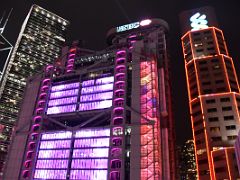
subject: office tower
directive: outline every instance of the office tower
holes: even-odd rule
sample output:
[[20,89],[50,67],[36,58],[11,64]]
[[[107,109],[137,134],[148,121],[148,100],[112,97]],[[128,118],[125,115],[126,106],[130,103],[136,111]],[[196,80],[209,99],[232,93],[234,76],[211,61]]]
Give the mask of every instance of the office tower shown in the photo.
[[10,154],[4,178],[9,179],[94,179],[98,180],[159,179],[175,179],[174,138],[170,88],[166,37],[168,30],[168,26],[166,22],[160,19],[149,19],[113,28],[108,32],[107,39],[110,47],[98,52],[80,48],[75,44],[64,50],[63,56],[53,65],[48,65],[42,74],[37,75],[29,80],[21,110],[17,127],[10,150]]
[[236,161],[234,157],[234,143],[240,128],[239,116],[240,98],[238,81],[233,61],[229,54],[223,32],[218,28],[212,25],[216,23],[211,13],[211,9],[207,8],[202,8],[182,13],[182,25],[185,19],[184,28],[189,27],[187,32],[182,36],[182,42],[187,82],[191,118],[194,141],[198,175],[199,179],[238,179],[239,175],[236,169]]
[[21,28],[18,38],[14,47],[10,58],[5,67],[4,73],[2,78],[0,90],[0,124],[2,127],[0,143],[0,164],[4,164],[8,146],[10,142],[13,128],[16,121],[24,91],[26,84],[26,80],[28,76],[31,76],[35,73],[39,72],[43,67],[45,65],[53,62],[53,60],[61,54],[61,47],[65,40],[65,33],[69,22],[58,16],[36,5],[33,5],[30,10]]
[[181,147],[180,151],[179,158],[180,179],[183,180],[197,180],[197,174],[196,165],[194,149],[194,144],[193,140],[189,140],[184,143],[185,144]]
[[240,132],[239,130],[238,136],[235,143],[235,153],[238,167],[239,175],[240,173]]

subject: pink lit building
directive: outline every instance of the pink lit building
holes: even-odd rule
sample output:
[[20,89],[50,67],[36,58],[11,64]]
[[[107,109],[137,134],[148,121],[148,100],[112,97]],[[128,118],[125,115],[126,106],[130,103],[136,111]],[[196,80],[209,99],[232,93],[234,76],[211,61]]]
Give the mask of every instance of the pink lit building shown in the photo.
[[63,55],[57,60],[55,64],[46,66],[44,72],[28,80],[28,85],[25,91],[25,97],[22,105],[17,127],[14,133],[14,137],[11,147],[6,170],[4,175],[5,179],[51,179],[118,180],[139,179],[143,180],[176,179],[175,168],[175,142],[169,75],[169,61],[167,53],[166,34],[168,30],[168,26],[166,22],[160,19],[151,19],[124,25],[111,29],[107,36],[108,48],[102,51],[95,52],[85,49],[79,48],[76,43],[63,49]]

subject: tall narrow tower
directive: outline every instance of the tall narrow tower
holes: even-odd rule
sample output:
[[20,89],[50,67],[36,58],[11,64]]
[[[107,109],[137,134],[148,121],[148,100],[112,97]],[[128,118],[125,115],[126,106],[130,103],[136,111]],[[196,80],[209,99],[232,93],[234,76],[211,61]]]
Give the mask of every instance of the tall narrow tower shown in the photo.
[[239,86],[237,77],[232,59],[229,55],[225,40],[222,31],[216,27],[216,22],[210,8],[203,8],[189,11],[182,14],[182,24],[185,24],[182,30],[186,30],[187,17],[189,17],[189,30],[182,38],[182,42],[188,90],[190,110],[197,166],[198,174],[199,179],[236,179],[240,176],[236,170],[236,161],[234,158],[234,142],[240,128],[239,113],[240,101]]
[[6,65],[2,78],[0,90],[0,123],[1,127],[0,146],[0,167],[5,161],[5,157],[7,153],[7,149],[11,139],[12,130],[16,121],[26,83],[26,78],[42,69],[44,65],[51,63],[57,57],[61,54],[61,47],[65,40],[65,33],[69,22],[62,18],[36,5],[33,5],[30,10],[23,24],[14,48],[10,58]]

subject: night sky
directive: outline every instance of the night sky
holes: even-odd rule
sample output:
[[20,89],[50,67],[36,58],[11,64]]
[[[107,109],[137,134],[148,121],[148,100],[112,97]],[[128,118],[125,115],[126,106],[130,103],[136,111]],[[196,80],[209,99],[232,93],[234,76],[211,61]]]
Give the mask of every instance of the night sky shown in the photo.
[[21,26],[32,4],[36,4],[70,21],[71,25],[68,34],[68,42],[78,39],[86,41],[86,47],[95,50],[99,50],[103,49],[107,46],[105,42],[106,33],[110,28],[147,18],[161,18],[168,22],[170,29],[169,37],[170,39],[170,45],[169,52],[171,56],[171,64],[173,92],[174,110],[177,142],[178,146],[188,139],[192,138],[188,102],[185,74],[180,37],[181,37],[179,19],[178,14],[182,11],[209,5],[215,8],[217,18],[221,29],[223,30],[230,54],[233,58],[238,75],[240,75],[240,25],[239,15],[240,11],[240,7],[237,3],[237,0],[188,0],[114,0],[34,0],[1,0],[0,11],[0,16],[6,10],[13,8],[12,15],[6,28],[4,34],[7,39],[14,45]]

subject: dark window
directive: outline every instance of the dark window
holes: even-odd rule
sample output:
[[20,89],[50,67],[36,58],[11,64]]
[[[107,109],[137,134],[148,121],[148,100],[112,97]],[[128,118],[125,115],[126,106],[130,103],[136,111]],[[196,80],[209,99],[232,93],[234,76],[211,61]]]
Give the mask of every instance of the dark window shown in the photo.
[[209,117],[208,120],[210,122],[214,122],[219,121],[219,118],[217,117]]
[[207,67],[204,67],[200,68],[200,71],[208,71],[208,68]]
[[210,99],[206,100],[207,105],[208,104],[211,104],[216,102],[215,99]]
[[230,98],[220,98],[220,101],[223,102],[230,102]]
[[232,110],[232,107],[230,106],[225,106],[227,107],[222,107],[222,111],[228,111]]
[[234,120],[234,116],[224,116],[224,120],[226,121],[230,120]]
[[235,135],[231,135],[233,136],[227,136],[228,140],[234,140],[238,137]]
[[210,127],[210,131],[213,132],[219,132],[220,131],[220,127]]
[[226,126],[226,130],[235,130],[236,128],[236,126],[234,125],[229,125],[231,126]]
[[217,112],[217,108],[211,108],[207,109],[207,112],[210,112],[208,113],[213,112]]
[[203,94],[207,94],[212,93],[212,89],[206,89],[202,91],[205,93]]
[[218,173],[225,172],[226,170],[226,168],[224,167],[217,167],[219,168],[215,168],[215,172]]
[[200,164],[204,164],[208,163],[208,160],[206,159],[201,159],[203,160],[198,160],[199,165]]
[[199,63],[200,65],[207,64],[207,61],[203,60],[205,61],[200,61]]

